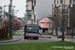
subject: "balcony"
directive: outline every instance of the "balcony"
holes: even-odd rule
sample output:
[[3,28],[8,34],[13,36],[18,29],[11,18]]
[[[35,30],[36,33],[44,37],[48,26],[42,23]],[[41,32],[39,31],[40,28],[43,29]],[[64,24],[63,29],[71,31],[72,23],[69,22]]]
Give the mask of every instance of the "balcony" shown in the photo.
[[26,4],[26,7],[28,7],[28,4]]
[[3,16],[3,13],[0,13],[0,16]]
[[33,15],[30,13],[26,13],[26,15]]
[[26,4],[28,1],[37,1],[35,0],[26,0]]
[[27,16],[27,20],[31,20],[31,16]]

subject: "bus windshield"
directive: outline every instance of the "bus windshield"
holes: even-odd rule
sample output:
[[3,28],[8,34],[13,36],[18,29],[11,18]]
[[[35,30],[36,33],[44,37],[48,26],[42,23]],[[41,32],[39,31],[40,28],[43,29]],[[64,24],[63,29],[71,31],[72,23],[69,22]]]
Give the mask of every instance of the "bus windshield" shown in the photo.
[[26,33],[39,33],[39,27],[33,26],[27,26],[26,29]]

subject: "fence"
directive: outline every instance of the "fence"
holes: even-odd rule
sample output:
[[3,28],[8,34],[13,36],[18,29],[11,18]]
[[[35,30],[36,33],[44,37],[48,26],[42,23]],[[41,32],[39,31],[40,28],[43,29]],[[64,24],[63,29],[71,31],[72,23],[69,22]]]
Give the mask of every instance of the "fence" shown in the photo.
[[7,27],[2,27],[4,28],[0,29],[0,39],[6,38],[8,33],[8,31]]

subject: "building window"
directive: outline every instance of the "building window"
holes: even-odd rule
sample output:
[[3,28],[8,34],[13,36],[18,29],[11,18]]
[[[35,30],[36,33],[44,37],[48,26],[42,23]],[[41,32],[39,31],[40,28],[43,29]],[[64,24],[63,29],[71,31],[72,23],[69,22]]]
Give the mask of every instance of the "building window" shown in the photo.
[[2,7],[0,7],[0,16],[4,15],[2,13]]
[[69,0],[69,3],[71,3],[71,0]]
[[2,12],[2,7],[0,7],[0,12]]
[[33,9],[33,13],[34,15],[34,11]]
[[45,22],[41,22],[41,24],[45,24]]
[[31,23],[33,23],[33,20],[31,20]]
[[32,9],[34,9],[34,6],[32,6]]
[[73,0],[73,4],[75,4],[75,0]]
[[56,12],[58,12],[58,9],[56,9]]
[[33,6],[33,2],[32,0],[32,4]]
[[27,19],[31,19],[31,18],[30,14],[27,18]]
[[72,6],[75,7],[75,5]]
[[34,5],[36,5],[36,1],[34,1]]
[[54,0],[54,5],[56,2],[56,0]]
[[52,3],[52,7],[53,9],[53,5]]
[[34,23],[37,23],[35,21],[34,19]]
[[68,6],[71,7],[71,5]]
[[60,2],[57,0],[57,4]]
[[63,0],[60,0],[60,4],[64,3],[63,2]]
[[31,14],[31,10],[30,11],[29,9],[28,14]]
[[65,13],[68,12],[66,8],[64,11]]
[[56,5],[55,6],[56,8]]
[[34,15],[34,19],[36,19],[36,15]]

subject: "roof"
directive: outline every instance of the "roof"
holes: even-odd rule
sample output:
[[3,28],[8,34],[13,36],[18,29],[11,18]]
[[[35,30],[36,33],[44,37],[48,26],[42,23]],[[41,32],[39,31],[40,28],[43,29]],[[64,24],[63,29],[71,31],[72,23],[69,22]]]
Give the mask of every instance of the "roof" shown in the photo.
[[52,17],[45,17],[39,20],[38,21],[38,22],[43,19],[46,18],[50,19],[51,21],[52,19]]

